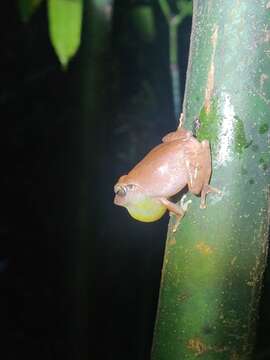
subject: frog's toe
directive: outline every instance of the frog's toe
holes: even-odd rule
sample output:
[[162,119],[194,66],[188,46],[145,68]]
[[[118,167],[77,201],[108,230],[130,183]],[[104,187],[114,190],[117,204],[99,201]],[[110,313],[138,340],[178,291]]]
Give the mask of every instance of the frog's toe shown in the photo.
[[200,208],[203,209],[207,208],[206,207],[206,203],[205,202],[201,202],[200,204]]
[[206,186],[205,184],[201,192],[201,200],[200,207],[201,209],[205,209],[206,207],[206,196],[207,194],[212,192],[213,193],[221,194],[222,192],[218,189],[211,186],[207,184]]
[[189,204],[193,203],[192,202],[192,200],[185,201],[185,200],[187,196],[185,193],[181,199],[180,203],[181,207],[185,213],[187,211]]

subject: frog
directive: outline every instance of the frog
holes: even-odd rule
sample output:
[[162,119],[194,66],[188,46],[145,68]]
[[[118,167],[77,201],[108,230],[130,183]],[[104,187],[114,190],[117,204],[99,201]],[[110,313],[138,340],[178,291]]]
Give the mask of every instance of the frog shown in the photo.
[[183,126],[183,115],[181,115],[178,128],[164,136],[161,143],[153,148],[140,162],[125,175],[121,176],[114,187],[114,204],[125,207],[134,219],[144,222],[151,222],[159,220],[165,213],[168,209],[170,215],[176,215],[176,223],[174,230],[175,232],[191,201],[184,202],[185,194],[182,198],[180,204],[172,202],[173,197],[187,187],[188,191],[193,194],[201,197],[200,204],[200,208],[206,208],[206,198],[207,194],[212,192],[219,193],[221,191],[209,185],[212,172],[210,142],[205,139],[200,142],[192,133]]

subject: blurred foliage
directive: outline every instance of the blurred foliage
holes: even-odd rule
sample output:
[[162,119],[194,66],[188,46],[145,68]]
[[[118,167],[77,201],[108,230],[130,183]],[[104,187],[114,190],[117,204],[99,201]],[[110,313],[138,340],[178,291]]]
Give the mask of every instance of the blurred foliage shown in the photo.
[[178,51],[178,44],[179,46],[178,35],[179,27],[185,18],[192,15],[192,1],[188,0],[176,0],[172,2],[165,0],[159,0],[159,4],[164,16],[165,16],[168,25],[169,31],[169,56],[171,77],[172,91],[173,97],[175,118],[178,119],[179,115],[181,111],[182,102],[181,95],[181,87],[179,70]]
[[42,0],[18,0],[18,5],[21,18],[23,22],[27,22],[35,11],[39,6],[41,4]]
[[159,3],[163,13],[168,23],[172,22],[175,24],[179,24],[184,20],[186,16],[191,16],[192,14],[192,1],[190,0],[176,0],[172,5],[174,6],[170,7],[169,1],[165,0],[159,0]]
[[[47,0],[48,12],[48,23],[50,39],[59,60],[65,70],[70,60],[76,53],[80,45],[83,13],[83,0]],[[18,5],[21,18],[23,22],[28,22],[33,14],[41,3],[43,0],[18,0]]]
[[136,6],[132,11],[132,17],[133,23],[136,28],[136,29],[141,36],[141,39],[147,42],[150,42],[154,40],[156,33],[155,25],[155,21],[152,7],[147,5]]
[[81,36],[82,19],[83,9],[83,0],[48,0],[48,11],[49,29],[50,37],[52,44],[61,63],[64,68],[66,68],[70,59],[74,56],[78,49],[80,44]]
[[[47,0],[49,29],[50,39],[60,62],[65,70],[71,59],[76,53],[80,45],[83,13],[83,4],[84,0]],[[149,1],[142,2],[133,2],[132,11],[132,20],[133,25],[141,36],[141,39],[147,42],[153,41],[156,35],[154,9],[153,2]],[[159,0],[160,7],[168,23],[170,29],[170,33],[175,33],[175,29],[181,24],[184,19],[192,14],[192,1],[188,0],[176,0],[169,4],[166,0]],[[18,5],[21,18],[23,22],[27,22],[43,0],[18,0]],[[170,55],[171,63],[177,63],[177,37],[173,36],[174,41],[170,41]],[[105,0],[100,0],[92,3],[98,8],[111,9],[112,5],[108,6]],[[175,79],[175,75],[171,77],[174,83],[173,87],[173,91],[178,94],[180,92],[176,89],[179,83]]]

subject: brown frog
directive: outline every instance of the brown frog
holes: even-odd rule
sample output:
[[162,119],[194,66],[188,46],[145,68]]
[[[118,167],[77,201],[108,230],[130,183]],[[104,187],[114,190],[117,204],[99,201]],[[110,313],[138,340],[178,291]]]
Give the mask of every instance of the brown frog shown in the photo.
[[192,135],[191,131],[185,129],[182,125],[183,116],[180,119],[180,124],[177,130],[168,134],[162,139],[162,143],[154,148],[126,175],[122,175],[114,187],[115,194],[114,203],[117,205],[126,207],[132,217],[138,220],[146,222],[151,222],[160,219],[167,210],[176,215],[178,219],[177,224],[184,214],[190,201],[184,204],[182,200],[180,207],[169,199],[179,192],[187,185],[190,192],[201,196],[201,208],[206,208],[206,195],[210,192],[219,192],[219,190],[212,188],[209,184],[211,173],[211,155],[209,142],[206,139],[200,142]]

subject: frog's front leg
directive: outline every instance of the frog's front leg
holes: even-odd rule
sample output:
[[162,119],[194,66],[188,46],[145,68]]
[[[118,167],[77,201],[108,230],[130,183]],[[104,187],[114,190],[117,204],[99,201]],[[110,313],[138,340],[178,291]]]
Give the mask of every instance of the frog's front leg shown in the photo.
[[205,184],[201,192],[201,197],[200,208],[204,209],[205,207],[206,209],[206,196],[207,194],[212,192],[214,193],[221,194],[221,191],[218,189],[213,187],[208,184],[206,186]]
[[180,206],[172,202],[165,198],[159,198],[158,200],[167,208],[171,215],[172,212],[176,217],[176,221],[173,228],[173,232],[176,232],[180,222],[188,208],[188,205],[193,201],[189,200],[185,202],[184,201],[187,195],[185,195],[181,198],[180,205]]

